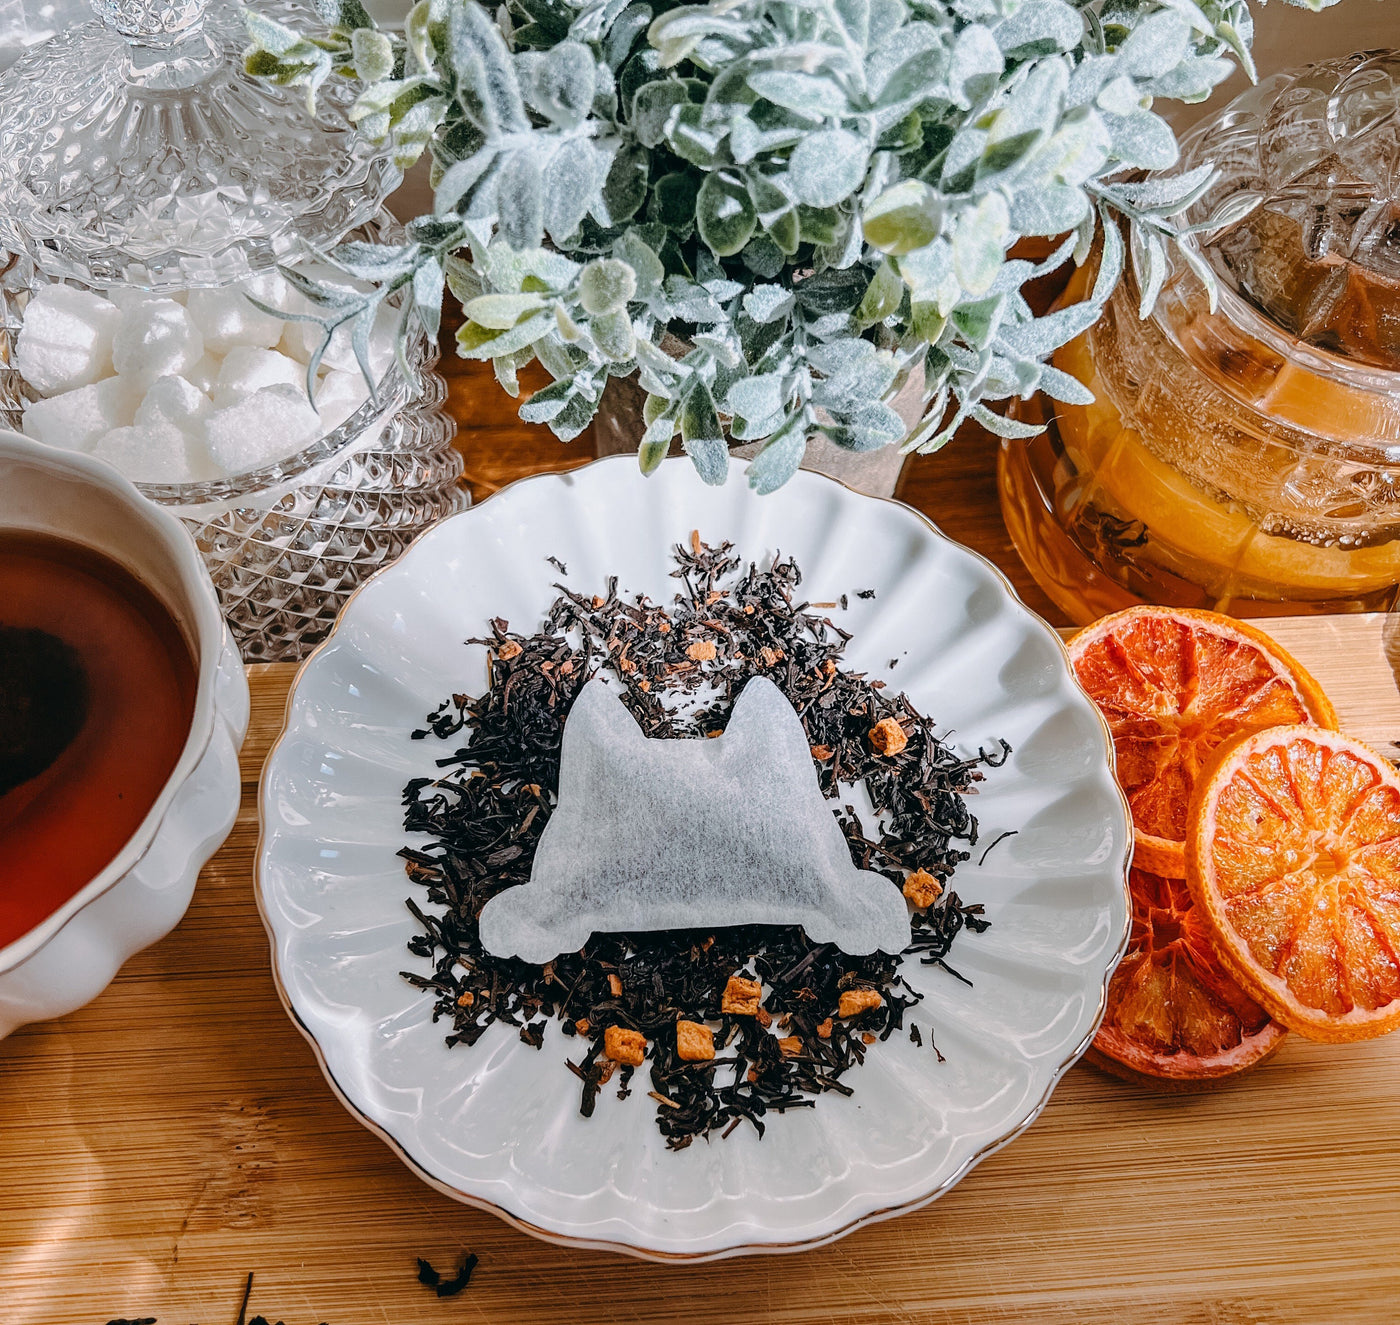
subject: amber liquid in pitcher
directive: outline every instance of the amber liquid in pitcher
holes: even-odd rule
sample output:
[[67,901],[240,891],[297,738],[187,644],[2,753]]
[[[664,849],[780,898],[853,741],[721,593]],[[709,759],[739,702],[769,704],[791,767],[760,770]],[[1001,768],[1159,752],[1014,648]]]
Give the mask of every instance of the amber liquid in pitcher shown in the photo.
[[[1318,344],[1317,365],[1295,361],[1204,308],[1204,296],[1170,282],[1158,306],[1162,322],[1139,321],[1130,278],[1114,295],[1099,325],[1055,353],[1054,363],[1088,385],[1097,399],[1087,407],[1039,399],[1021,408],[1022,418],[1047,425],[1044,435],[1004,446],[999,473],[1003,512],[1015,545],[1037,580],[1064,611],[1081,623],[1141,601],[1209,608],[1239,615],[1376,610],[1392,606],[1400,573],[1400,451],[1392,443],[1400,404],[1387,392],[1361,389],[1345,377],[1326,377],[1328,344]],[[1393,371],[1375,326],[1358,317],[1348,328],[1356,342],[1345,346],[1357,371]],[[1065,299],[1081,297],[1087,273],[1079,273]]]

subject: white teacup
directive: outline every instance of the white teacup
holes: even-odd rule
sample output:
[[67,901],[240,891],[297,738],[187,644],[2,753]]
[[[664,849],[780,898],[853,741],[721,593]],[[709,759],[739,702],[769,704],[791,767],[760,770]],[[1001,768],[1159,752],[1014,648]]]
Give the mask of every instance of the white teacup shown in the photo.
[[0,529],[53,535],[100,552],[129,570],[166,605],[182,630],[198,671],[192,724],[178,762],[138,829],[116,856],[78,892],[22,936],[0,949],[0,1038],[27,1022],[61,1016],[100,994],[126,959],[172,930],[187,910],[199,870],[226,837],[236,817],[241,791],[237,754],[249,720],[249,692],[241,663],[228,638],[209,577],[191,535],[175,517],[145,499],[111,467],[80,453],[51,449],[13,432],[0,431]]

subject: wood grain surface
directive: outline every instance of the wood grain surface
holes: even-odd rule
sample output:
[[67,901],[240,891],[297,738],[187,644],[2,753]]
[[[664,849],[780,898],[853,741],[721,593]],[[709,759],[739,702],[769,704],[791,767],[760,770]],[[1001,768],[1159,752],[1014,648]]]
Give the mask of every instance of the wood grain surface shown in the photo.
[[[291,1325],[419,1325],[470,1320],[516,1325],[617,1321],[714,1323],[1114,1321],[1228,1325],[1397,1320],[1400,1298],[1400,1036],[1355,1046],[1318,1046],[1294,1037],[1271,1063],[1211,1095],[1160,1097],[1077,1066],[1033,1127],[933,1205],[814,1252],[677,1268],[546,1246],[428,1189],[335,1101],[306,1044],[281,1010],[268,969],[268,946],[252,897],[256,777],[281,721],[293,666],[250,668],[255,720],[243,752],[244,798],[236,829],[204,873],[188,916],[171,936],[131,961],[106,993],[83,1011],[0,1041],[0,1325],[102,1325],[112,1318],[156,1316],[162,1325],[234,1325],[246,1272],[257,1273],[250,1310]],[[1348,729],[1380,745],[1400,735],[1400,698],[1383,649],[1383,617],[1278,620],[1270,626],[1328,687]],[[469,1248],[482,1258],[475,1280],[462,1297],[441,1301],[416,1282],[416,1256],[448,1269]]]
[[[1309,1325],[1400,1321],[1400,1035],[1356,1046],[1318,1046],[1293,1037],[1275,1059],[1229,1088],[1195,1096],[1156,1096],[1079,1066],[1070,1072],[1035,1125],[933,1205],[812,1252],[677,1268],[549,1247],[429,1190],[339,1105],[277,1000],[251,889],[256,777],[280,723],[292,667],[252,667],[254,726],[243,751],[244,799],[235,831],[204,872],[187,918],[170,937],[130,961],[107,992],[82,1011],[0,1041],[0,1325],[87,1325],[153,1316],[163,1325],[235,1325],[247,1272],[257,1275],[248,1312],[295,1325],[423,1325],[467,1321],[522,1325],[681,1321],[710,1325],[769,1320],[784,1325],[1121,1321],[1149,1325]],[[1387,751],[1400,734],[1400,703],[1379,617],[1262,621],[1329,689],[1349,730]],[[545,429],[521,423],[485,367],[444,359],[468,482],[478,500],[522,473],[576,467],[592,455],[586,436],[565,449]],[[1061,622],[1015,558],[996,507],[992,442],[967,435],[938,455],[908,465],[898,494],[1003,568],[1029,606]],[[1276,3],[1260,13],[1260,69],[1400,38],[1400,7],[1353,0],[1319,20]],[[468,1248],[482,1258],[474,1281],[460,1298],[440,1300],[415,1281],[418,1255],[449,1271]]]

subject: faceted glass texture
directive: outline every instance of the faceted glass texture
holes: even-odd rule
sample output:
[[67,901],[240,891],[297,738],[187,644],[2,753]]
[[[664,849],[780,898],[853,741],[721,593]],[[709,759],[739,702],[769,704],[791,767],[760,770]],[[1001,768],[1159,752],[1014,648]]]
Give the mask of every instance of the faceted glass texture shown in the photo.
[[1276,75],[1232,103],[1224,115],[1198,128],[1183,144],[1184,166],[1213,162],[1222,176],[1191,212],[1190,220],[1205,220],[1225,201],[1238,196],[1258,199],[1252,213],[1207,240],[1204,253],[1227,287],[1279,329],[1307,344],[1357,363],[1390,370],[1400,369],[1400,88],[1400,52],[1368,52]]
[[446,383],[431,369],[438,356],[436,345],[419,331],[409,353],[413,377],[405,382],[395,366],[380,385],[380,407],[371,402],[310,450],[323,458],[301,465],[306,453],[277,468],[288,471],[287,479],[260,483],[257,476],[244,476],[234,483],[162,487],[139,485],[152,499],[176,509],[193,533],[208,566],[228,624],[245,661],[299,660],[328,634],[343,603],[368,577],[397,558],[417,535],[439,519],[468,507],[469,496],[459,485],[463,460],[451,444],[456,424],[439,408],[446,397]]
[[[386,154],[360,137],[345,115],[355,95],[349,80],[334,80],[322,89],[313,115],[304,92],[245,75],[241,58],[248,41],[238,4],[217,0],[205,12],[202,0],[97,0],[96,9],[109,20],[83,23],[28,51],[0,79],[0,244],[30,256],[47,275],[99,288],[124,283],[159,290],[226,284],[311,247],[327,248],[373,216],[401,176]],[[262,0],[261,11],[291,23],[315,21],[307,8],[284,0]]]
[[[1234,217],[1196,243],[1221,285],[1217,307],[1188,263],[1176,256],[1152,313],[1140,318],[1138,288],[1129,272],[1092,329],[1054,353],[1054,364],[1087,384],[1096,398],[1088,407],[1040,399],[1033,408],[1048,431],[1028,443],[1007,445],[1000,473],[1003,510],[1013,539],[1036,579],[1078,621],[1142,601],[1260,615],[1282,603],[1317,612],[1387,609],[1400,586],[1400,53],[1365,52],[1273,76],[1197,127],[1183,143],[1183,169],[1213,162],[1220,176],[1187,217],[1202,222],[1231,204]],[[1075,276],[1065,300],[1084,297],[1087,272]]]
[[[346,115],[356,93],[347,80],[323,87],[313,113],[303,92],[245,75],[242,58],[248,41],[239,3],[201,0],[92,0],[97,17],[29,50],[0,79],[0,246],[10,251],[0,255],[0,415],[18,427],[24,400],[36,394],[9,365],[29,294],[40,281],[62,280],[101,291],[124,285],[155,293],[224,285],[332,247],[347,237],[401,241],[402,233],[379,207],[400,176],[387,155],[360,137]],[[396,363],[383,374],[374,399],[298,453],[231,479],[175,485],[138,484],[150,499],[175,509],[192,530],[208,565],[231,630],[247,660],[299,658],[327,634],[342,603],[366,577],[396,557],[429,523],[466,505],[450,419],[440,409],[446,386],[432,371],[437,348],[419,328],[408,346],[406,374]],[[293,0],[256,0],[260,11],[297,27],[316,22],[310,8]]]
[[[395,362],[377,385],[377,395],[336,428],[293,456],[227,480],[177,485],[136,484],[145,495],[179,514],[193,533],[208,567],[232,633],[246,661],[296,660],[309,652],[329,631],[342,604],[365,579],[398,556],[428,525],[469,505],[461,485],[462,459],[451,444],[456,425],[441,409],[447,386],[433,370],[438,346],[419,329],[409,342],[407,379]],[[29,293],[44,277],[26,257],[0,255],[0,424],[19,429],[24,401],[35,394],[9,363]],[[373,225],[360,228],[351,237],[395,242],[403,232],[383,212]]]
[[184,32],[200,20],[209,0],[91,0],[92,9],[103,23],[125,36],[156,37],[173,37]]
[[93,10],[87,0],[0,0],[0,71],[6,69],[29,47],[49,39],[58,32],[91,19]]

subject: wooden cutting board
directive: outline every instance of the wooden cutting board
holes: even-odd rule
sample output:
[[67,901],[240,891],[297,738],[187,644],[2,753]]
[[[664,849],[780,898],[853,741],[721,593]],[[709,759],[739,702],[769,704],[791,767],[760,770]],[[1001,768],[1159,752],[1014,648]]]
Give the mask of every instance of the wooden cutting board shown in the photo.
[[[294,1325],[433,1325],[437,1322],[739,1322],[1164,1322],[1203,1325],[1398,1319],[1400,1296],[1400,1036],[1349,1047],[1290,1041],[1274,1060],[1226,1090],[1194,1096],[1156,1096],[1077,1066],[1034,1126],[933,1205],[813,1252],[677,1268],[549,1247],[431,1191],[340,1107],[277,1001],[251,887],[256,777],[281,721],[291,666],[250,668],[255,720],[243,753],[244,803],[234,834],[205,871],[188,917],[172,936],[130,962],[110,989],[84,1011],[0,1041],[0,1325],[104,1325],[110,1318],[156,1316],[161,1325],[234,1325],[247,1272],[257,1273],[249,1311]],[[1278,620],[1263,624],[1324,682],[1349,730],[1385,750],[1400,736],[1400,694],[1384,654],[1383,617]],[[449,1271],[468,1248],[481,1256],[475,1279],[461,1297],[440,1300],[415,1281],[418,1255]]]

